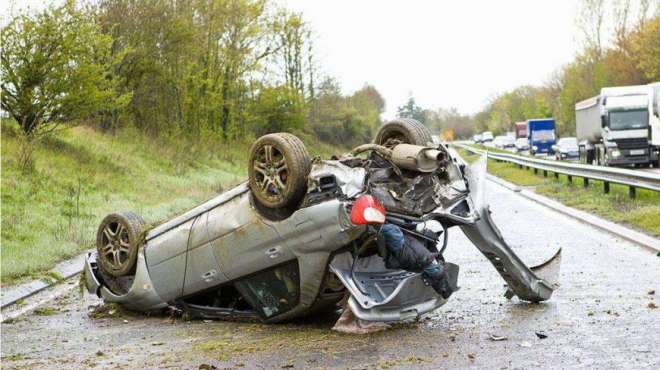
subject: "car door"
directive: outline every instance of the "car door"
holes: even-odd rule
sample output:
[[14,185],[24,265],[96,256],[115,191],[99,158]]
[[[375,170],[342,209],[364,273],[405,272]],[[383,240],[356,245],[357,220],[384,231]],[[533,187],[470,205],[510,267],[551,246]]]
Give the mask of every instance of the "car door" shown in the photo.
[[283,242],[272,222],[265,219],[257,213],[250,201],[250,193],[246,192],[240,196],[236,197],[224,205],[210,211],[207,222],[209,240],[212,245],[213,253],[220,265],[222,271],[231,281],[293,259],[293,255]]
[[183,295],[189,295],[218,285],[228,280],[227,276],[223,272],[213,252],[213,244],[209,241],[208,226],[208,221],[209,211],[198,216],[190,232],[187,252],[185,276]]

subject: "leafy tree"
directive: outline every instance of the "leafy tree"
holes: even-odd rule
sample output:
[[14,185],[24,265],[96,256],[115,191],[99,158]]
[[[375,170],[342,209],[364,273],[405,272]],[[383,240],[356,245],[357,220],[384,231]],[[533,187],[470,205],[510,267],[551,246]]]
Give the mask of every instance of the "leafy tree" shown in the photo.
[[310,115],[310,125],[313,132],[320,140],[343,146],[351,146],[371,140],[375,130],[380,124],[380,114],[384,108],[384,101],[381,95],[373,86],[367,85],[350,96],[346,97],[341,94],[341,89],[337,81],[331,78],[325,78],[317,88],[317,96],[311,104],[314,114]]
[[446,109],[440,108],[433,111],[427,111],[426,115],[427,119],[427,126],[434,132],[440,133],[445,139],[464,138],[468,138],[476,133],[475,118],[469,115],[462,114],[455,108]]
[[422,123],[426,123],[426,117],[424,111],[421,107],[417,105],[413,96],[410,96],[407,102],[403,105],[398,107],[398,111],[397,116],[403,118],[412,118]]
[[277,87],[269,87],[265,88],[261,91],[253,105],[253,132],[257,135],[261,135],[274,132],[290,132],[299,131],[303,129],[305,122],[305,111],[304,100],[297,91],[293,90],[287,86],[281,86]]
[[62,7],[50,8],[35,15],[21,14],[13,18],[2,30],[3,49],[0,68],[2,79],[2,108],[18,123],[24,136],[24,143],[20,160],[23,170],[29,170],[32,165],[32,147],[36,139],[52,132],[63,123],[71,124],[102,110],[122,106],[128,97],[115,95],[114,85],[115,81],[108,73],[112,60],[110,54],[111,38],[101,33],[97,24],[85,13],[75,8],[73,1],[67,1]]
[[631,35],[631,54],[636,65],[643,73],[645,78],[649,81],[660,81],[660,15],[656,15],[654,18],[642,24],[638,31]]
[[275,56],[280,59],[282,64],[285,83],[292,89],[298,91],[298,93],[310,99],[314,99],[314,83],[313,78],[315,70],[312,37],[312,32],[309,26],[303,19],[302,14],[291,12],[283,9],[278,12],[272,28],[277,36]]

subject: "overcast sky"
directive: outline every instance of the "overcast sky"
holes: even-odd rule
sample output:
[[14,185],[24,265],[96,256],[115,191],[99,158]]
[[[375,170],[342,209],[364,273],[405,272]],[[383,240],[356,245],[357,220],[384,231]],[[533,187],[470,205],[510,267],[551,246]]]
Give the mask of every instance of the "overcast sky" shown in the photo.
[[[316,34],[316,47],[320,65],[325,73],[336,78],[346,93],[351,93],[367,83],[373,84],[383,95],[387,104],[385,118],[394,117],[397,107],[405,102],[411,93],[424,108],[453,107],[464,113],[474,113],[483,108],[489,97],[523,84],[541,84],[561,65],[570,61],[578,48],[577,33],[574,20],[577,9],[577,0],[460,0],[441,1],[419,0],[340,0],[326,1],[304,0],[280,0],[290,9],[302,12]],[[27,6],[38,9],[57,0],[20,0],[13,3],[20,8]],[[11,0],[0,0],[3,15],[5,19]]]
[[373,84],[384,96],[387,104],[385,118],[393,117],[397,107],[405,102],[411,93],[424,108],[453,107],[464,113],[475,113],[483,107],[490,96],[522,84],[541,84],[561,65],[570,61],[578,48],[577,33],[574,20],[578,2],[571,0],[541,1],[520,0],[492,1],[432,1],[416,0],[396,1],[336,0],[330,1],[284,0],[289,8],[302,12],[315,31],[320,63],[326,73],[337,78],[346,92],[352,92],[367,83]]

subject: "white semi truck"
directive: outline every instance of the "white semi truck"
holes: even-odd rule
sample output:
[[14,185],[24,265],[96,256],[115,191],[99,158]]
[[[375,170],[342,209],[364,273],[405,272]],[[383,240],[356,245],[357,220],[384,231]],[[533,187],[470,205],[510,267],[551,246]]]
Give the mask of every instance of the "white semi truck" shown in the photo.
[[613,87],[602,88],[600,94],[576,104],[576,131],[579,142],[580,160],[586,163],[609,166],[626,166],[658,164],[658,151],[660,147],[660,120],[658,116],[657,95],[660,84]]
[[660,82],[656,82],[649,85],[651,89],[651,97],[649,107],[649,140],[651,155],[656,160],[652,163],[655,168],[660,167]]

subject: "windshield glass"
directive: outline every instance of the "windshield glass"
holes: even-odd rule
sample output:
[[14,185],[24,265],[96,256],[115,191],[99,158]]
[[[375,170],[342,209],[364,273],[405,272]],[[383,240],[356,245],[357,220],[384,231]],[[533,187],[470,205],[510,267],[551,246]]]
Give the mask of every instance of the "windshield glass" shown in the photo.
[[638,129],[642,129],[648,127],[648,111],[644,110],[632,110],[630,111],[617,111],[609,113],[609,125],[610,129],[615,130]]
[[550,141],[554,141],[555,139],[555,134],[554,130],[540,130],[536,131],[532,131],[531,137],[532,141],[537,142],[544,141],[542,142]]

